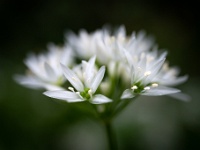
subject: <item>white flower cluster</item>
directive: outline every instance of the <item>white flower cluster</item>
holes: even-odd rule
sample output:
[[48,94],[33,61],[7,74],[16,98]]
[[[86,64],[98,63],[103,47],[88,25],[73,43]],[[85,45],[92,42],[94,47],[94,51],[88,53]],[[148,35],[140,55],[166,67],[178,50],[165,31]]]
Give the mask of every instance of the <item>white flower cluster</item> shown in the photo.
[[133,32],[130,36],[127,36],[124,26],[120,26],[114,33],[107,29],[98,30],[92,33],[89,33],[84,30],[80,31],[79,36],[72,33],[66,35],[66,41],[64,47],[60,47],[50,44],[48,53],[38,55],[40,56],[31,55],[24,61],[29,70],[25,76],[18,75],[14,78],[21,84],[33,88],[43,88],[49,90],[43,94],[51,97],[71,102],[88,101],[94,104],[98,104],[112,102],[112,101],[132,98],[138,95],[144,95],[155,96],[172,94],[180,92],[179,90],[168,86],[175,86],[187,80],[187,76],[178,77],[179,71],[176,67],[170,68],[167,62],[165,61],[167,52],[158,50],[154,45],[152,38],[146,37],[144,32],[140,32],[137,34]]
[[62,69],[61,68],[60,63],[70,66],[72,65],[73,61],[72,56],[73,58],[72,50],[71,48],[67,46],[61,47],[56,46],[53,44],[49,44],[48,47],[48,52],[46,53],[41,54],[37,56],[33,54],[30,54],[26,60],[25,58],[25,63],[28,68],[27,73],[25,76],[21,75],[16,75],[15,78],[16,81],[25,86],[32,88],[44,88],[48,90],[59,90],[63,89],[61,86],[66,80],[63,75]]

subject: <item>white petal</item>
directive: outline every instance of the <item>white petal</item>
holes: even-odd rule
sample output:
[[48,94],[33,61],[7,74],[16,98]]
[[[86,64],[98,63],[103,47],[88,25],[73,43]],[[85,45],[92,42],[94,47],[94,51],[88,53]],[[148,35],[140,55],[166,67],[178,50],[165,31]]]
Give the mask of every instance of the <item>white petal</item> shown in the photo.
[[44,67],[45,65],[45,70],[47,74],[47,78],[48,77],[48,75],[51,80],[56,80],[56,75],[53,69],[49,64],[45,62]]
[[93,57],[89,59],[86,70],[85,70],[87,74],[91,73],[93,71],[96,58],[96,56],[93,56]]
[[126,36],[126,30],[124,26],[125,25],[121,25],[116,31],[115,35],[119,37],[121,36],[122,37]]
[[47,90],[51,91],[60,90],[65,90],[65,89],[59,86],[50,84],[44,84],[43,87]]
[[94,75],[94,68],[96,56],[94,56],[91,58],[90,59],[88,62],[83,61],[83,65],[87,68],[84,68],[85,78],[85,83],[88,87],[91,83],[92,79]]
[[72,64],[74,56],[73,57],[73,52],[71,47],[68,47],[66,44],[65,47],[64,47],[60,62],[63,64],[64,64],[68,66]]
[[64,100],[68,102],[78,102],[85,101],[79,97],[76,93],[67,91],[47,91],[43,93],[45,95],[49,97],[55,98],[57,99]]
[[165,58],[164,58],[160,60],[153,65],[149,70],[151,70],[152,74],[152,76],[155,76],[162,66],[165,61]]
[[134,97],[133,91],[129,89],[126,89],[123,93],[121,97],[121,99],[129,99]]
[[61,66],[63,70],[65,76],[68,80],[74,87],[75,89],[79,91],[83,91],[84,89],[84,87],[81,81],[75,73],[67,67],[62,64],[61,65]]
[[133,65],[133,60],[131,55],[129,51],[125,51],[125,53],[124,53],[127,61],[130,67],[131,66]]
[[27,59],[26,58],[24,62],[28,68],[36,74],[38,75],[39,73],[40,68],[36,65],[38,65],[38,61],[39,61],[37,58],[34,54],[29,54],[28,58]]
[[100,94],[96,94],[98,95],[95,95],[91,102],[91,103],[96,104],[100,104],[112,102],[112,100],[105,96]]
[[39,55],[37,58],[34,54],[29,54],[28,58],[23,62],[26,64],[26,65],[31,71],[32,72],[39,77],[44,80],[46,80],[46,76],[44,74],[44,65],[43,67],[44,63],[44,59],[43,55]]
[[95,93],[104,76],[105,70],[105,66],[102,66],[97,73],[95,77],[92,82],[92,84],[90,88],[92,89],[93,93]]
[[43,88],[47,90],[65,90],[62,87],[44,82],[38,78],[37,78],[33,76],[29,76],[15,75],[14,77],[15,81],[16,81],[20,84],[29,88],[35,89],[39,89]]
[[37,89],[42,88],[43,88],[42,83],[44,83],[40,80],[34,77],[30,76],[15,75],[14,78],[14,80],[20,84],[29,88]]
[[66,101],[70,103],[79,102],[83,102],[84,100],[80,98],[76,99],[69,99]]
[[166,87],[162,86],[159,86],[155,88],[151,88],[144,93],[140,94],[142,95],[155,96],[160,96],[165,95],[172,94],[180,92],[180,90],[173,88]]
[[165,59],[168,53],[169,52],[165,51],[160,55],[159,60],[161,60]]
[[131,75],[131,84],[133,84],[135,80],[135,71],[136,71],[133,65],[132,65],[129,72]]
[[186,75],[181,77],[177,77],[177,78],[172,80],[168,79],[167,80],[161,79],[161,84],[163,84],[167,86],[175,86],[184,82],[188,79],[188,76]]
[[167,95],[173,98],[187,102],[191,100],[191,97],[189,95],[182,93],[177,93],[173,94]]

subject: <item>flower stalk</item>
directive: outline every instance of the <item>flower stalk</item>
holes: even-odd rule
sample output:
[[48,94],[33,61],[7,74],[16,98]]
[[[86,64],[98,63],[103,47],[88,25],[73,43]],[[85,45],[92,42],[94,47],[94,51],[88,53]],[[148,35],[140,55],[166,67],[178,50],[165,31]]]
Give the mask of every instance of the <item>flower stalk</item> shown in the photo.
[[104,121],[104,123],[107,135],[108,140],[109,150],[117,150],[118,147],[117,144],[115,133],[113,130],[112,124],[111,120],[107,121]]

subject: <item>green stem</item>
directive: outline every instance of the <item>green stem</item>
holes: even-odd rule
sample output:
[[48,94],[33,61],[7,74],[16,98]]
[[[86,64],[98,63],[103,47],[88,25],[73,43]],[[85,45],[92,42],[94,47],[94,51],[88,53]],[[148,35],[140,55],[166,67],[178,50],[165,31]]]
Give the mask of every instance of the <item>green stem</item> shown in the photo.
[[109,150],[117,150],[117,144],[115,135],[113,131],[112,124],[111,126],[111,121],[104,121],[105,126],[108,139],[109,146]]
[[123,110],[124,110],[124,108],[132,101],[130,100],[124,100],[124,102],[123,102],[117,106],[117,107],[114,113],[112,114],[115,116]]
[[112,115],[112,117],[116,116],[118,114],[123,111],[126,106],[127,108],[127,104],[128,105],[137,98],[137,96],[131,99],[123,100],[122,100],[121,104],[120,102],[118,106],[117,105]]

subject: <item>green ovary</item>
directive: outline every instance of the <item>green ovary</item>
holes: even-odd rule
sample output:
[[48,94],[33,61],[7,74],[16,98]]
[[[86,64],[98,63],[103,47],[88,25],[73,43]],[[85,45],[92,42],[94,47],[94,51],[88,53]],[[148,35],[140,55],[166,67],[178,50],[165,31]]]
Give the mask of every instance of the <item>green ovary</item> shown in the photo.
[[80,92],[80,94],[84,99],[89,100],[91,97],[89,93],[90,88],[89,90],[89,88],[85,88],[84,91]]

